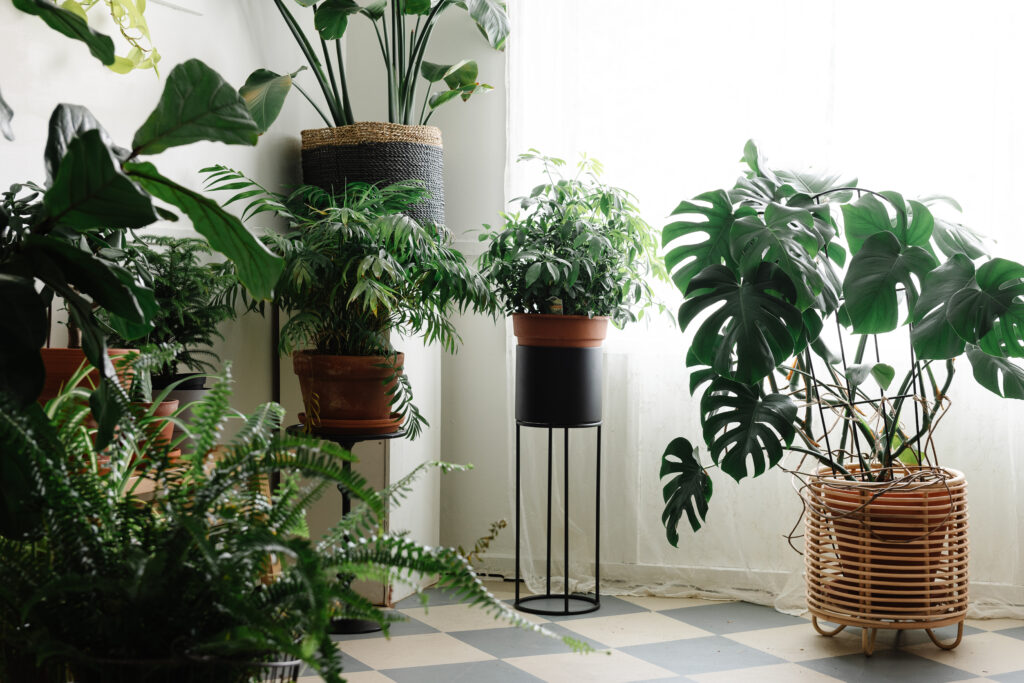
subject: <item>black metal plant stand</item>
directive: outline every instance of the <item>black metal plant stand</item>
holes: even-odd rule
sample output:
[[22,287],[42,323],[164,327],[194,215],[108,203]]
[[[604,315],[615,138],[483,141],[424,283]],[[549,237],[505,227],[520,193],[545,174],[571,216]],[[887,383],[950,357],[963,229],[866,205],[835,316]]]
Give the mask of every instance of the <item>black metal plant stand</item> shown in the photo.
[[[351,452],[356,444],[365,441],[390,440],[405,437],[406,431],[403,427],[394,432],[384,433],[353,434],[306,432],[305,425],[298,424],[287,427],[286,432],[291,435],[308,435],[324,440],[333,442]],[[357,634],[381,631],[381,627],[377,622],[370,620],[347,618],[333,618],[331,628],[331,634]],[[342,516],[348,515],[351,510],[351,499],[339,483],[338,489],[342,497]],[[342,467],[346,471],[351,471],[351,461],[345,460]]]
[[[516,503],[515,608],[521,611],[538,615],[561,616],[584,614],[596,611],[600,606],[600,543],[601,437],[602,421],[570,424],[553,424],[532,422],[516,419]],[[546,428],[548,433],[547,446],[547,506],[546,529],[546,567],[545,590],[543,594],[520,597],[520,552],[522,491],[521,482],[521,427]],[[584,428],[596,428],[595,545],[594,569],[595,583],[593,594],[569,594],[570,549],[569,544],[569,490],[570,480],[569,457],[569,430]],[[563,592],[559,594],[552,593],[552,520],[553,456],[553,433],[556,428],[564,431],[564,535],[563,558],[564,565]],[[545,607],[526,606],[526,603],[542,601]]]

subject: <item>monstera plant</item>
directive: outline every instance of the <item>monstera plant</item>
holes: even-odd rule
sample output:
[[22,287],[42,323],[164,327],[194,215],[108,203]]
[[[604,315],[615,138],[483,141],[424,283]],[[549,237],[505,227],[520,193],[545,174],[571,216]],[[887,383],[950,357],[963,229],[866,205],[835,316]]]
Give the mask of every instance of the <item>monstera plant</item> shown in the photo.
[[678,526],[684,514],[695,532],[705,519],[713,490],[707,467],[716,466],[737,481],[766,473],[791,452],[847,481],[887,482],[901,476],[901,464],[922,465],[935,451],[931,433],[947,404],[954,359],[965,354],[978,383],[1002,397],[1024,399],[1024,370],[1013,360],[1024,356],[1024,265],[1004,258],[988,258],[983,240],[968,227],[942,217],[939,210],[960,210],[954,199],[936,196],[909,201],[896,192],[868,190],[834,175],[771,170],[751,141],[743,154],[748,170],[731,189],[710,191],[677,206],[677,220],[663,228],[667,267],[685,300],[677,313],[681,329],[694,337],[685,363],[691,368],[690,391],[699,397],[703,441],[712,464],[706,466],[691,441],[681,437],[671,441],[662,459],[665,506],[663,520],[670,543],[678,544]]

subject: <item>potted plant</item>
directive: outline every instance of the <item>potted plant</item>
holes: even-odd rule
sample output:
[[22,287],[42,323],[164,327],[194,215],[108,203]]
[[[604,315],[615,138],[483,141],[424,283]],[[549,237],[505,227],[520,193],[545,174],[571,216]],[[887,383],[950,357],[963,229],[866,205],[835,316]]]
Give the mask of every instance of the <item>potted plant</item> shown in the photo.
[[[940,465],[932,434],[946,406],[956,358],[965,354],[978,383],[1002,397],[1024,399],[1024,370],[1012,361],[1024,347],[1016,319],[1024,267],[1007,259],[986,257],[982,240],[967,227],[933,214],[929,207],[941,203],[960,208],[944,196],[908,201],[895,191],[875,192],[828,174],[771,170],[750,141],[743,156],[749,169],[732,189],[705,193],[678,206],[679,220],[665,227],[666,264],[686,299],[678,311],[682,330],[696,328],[687,360],[693,393],[699,392],[703,440],[714,464],[738,481],[778,466],[787,450],[809,464],[796,473],[805,503],[808,605],[814,618],[841,625],[863,626],[864,652],[871,653],[877,628],[925,628],[930,635],[937,626],[963,623],[967,605],[966,491],[963,474]],[[678,437],[663,455],[666,532],[674,545],[683,513],[696,531],[707,513],[713,486],[691,442]]]
[[600,183],[601,164],[584,156],[572,177],[565,178],[559,170],[566,162],[532,150],[518,159],[542,163],[546,181],[532,190],[529,196],[515,200],[523,211],[503,214],[503,226],[486,226],[480,238],[488,247],[479,259],[480,272],[493,288],[512,321],[519,343],[517,351],[517,416],[527,421],[567,423],[600,421],[600,348],[610,321],[619,328],[641,317],[655,304],[649,276],[665,278],[665,270],[656,256],[657,244],[653,229],[643,220],[628,191]]
[[381,187],[352,183],[338,196],[316,187],[304,186],[287,196],[270,192],[236,172],[221,166],[208,169],[211,189],[239,190],[237,196],[249,199],[246,216],[269,210],[288,221],[284,234],[269,232],[263,238],[270,249],[284,260],[285,268],[275,288],[274,303],[291,316],[280,330],[280,351],[291,355],[301,385],[305,414],[300,417],[317,430],[366,434],[395,432],[404,421],[412,437],[427,423],[413,403],[410,383],[403,373],[404,355],[392,345],[392,333],[422,337],[426,343],[438,342],[447,352],[454,352],[460,340],[449,316],[469,308],[490,314],[496,310],[495,299],[479,275],[472,272],[461,253],[452,247],[452,235],[441,225],[417,222],[403,212],[424,197],[426,189],[412,181]]
[[[321,2],[299,2],[314,12],[315,35],[307,36],[283,0],[273,1],[299,47],[320,90],[326,111],[307,92],[294,83],[322,118],[327,128],[302,131],[302,168],[305,183],[340,192],[348,181],[382,185],[413,179],[423,182],[430,193],[406,210],[416,220],[445,223],[441,131],[427,124],[436,108],[453,99],[468,100],[472,95],[492,88],[479,82],[476,62],[465,59],[453,64],[438,64],[425,61],[426,50],[438,19],[450,8],[465,8],[491,47],[502,50],[510,28],[504,4],[496,0],[376,0],[362,7],[351,0],[325,0]],[[358,122],[351,104],[341,43],[352,17],[369,19],[376,33],[386,74],[388,122]],[[240,91],[263,131],[276,119],[295,77],[304,67],[290,74],[279,74],[262,68],[253,73]],[[423,96],[418,95],[421,78],[426,86]]]
[[[352,577],[393,577],[415,572],[440,576],[440,584],[500,618],[537,631],[490,595],[454,549],[424,547],[407,538],[380,533],[387,508],[405,496],[422,466],[380,494],[343,466],[353,456],[328,442],[280,435],[282,408],[270,403],[255,412],[230,444],[215,446],[232,412],[227,369],[197,407],[190,429],[195,440],[180,462],[170,459],[170,445],[139,439],[139,422],[128,412],[118,421],[118,438],[104,449],[108,472],[94,464],[96,454],[87,424],[88,408],[70,389],[49,404],[47,414],[35,403],[22,408],[0,397],[0,437],[23,476],[22,505],[34,522],[26,534],[0,539],[0,679],[52,683],[66,680],[65,667],[78,682],[176,681],[242,683],[270,667],[308,665],[327,681],[340,682],[343,660],[328,631],[332,616],[356,616],[389,626],[397,617],[371,605],[349,587]],[[305,508],[323,492],[339,485],[360,504],[321,539],[310,539],[304,529]],[[270,498],[266,482],[272,472],[282,472],[282,483]],[[146,467],[139,473],[132,464],[137,455]]]

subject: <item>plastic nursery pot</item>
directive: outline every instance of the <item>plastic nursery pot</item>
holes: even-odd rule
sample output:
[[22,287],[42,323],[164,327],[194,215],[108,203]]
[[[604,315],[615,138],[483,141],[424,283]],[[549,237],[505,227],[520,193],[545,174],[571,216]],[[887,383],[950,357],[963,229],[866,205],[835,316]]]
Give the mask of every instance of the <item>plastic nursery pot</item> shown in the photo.
[[945,468],[912,467],[897,471],[896,482],[848,481],[822,467],[806,489],[807,514],[805,518],[807,598],[811,614],[833,623],[872,628],[932,628],[959,623],[966,615],[968,591],[968,543],[966,483],[963,473]]
[[402,419],[391,412],[391,397],[388,392],[395,387],[395,375],[401,375],[405,354],[399,353],[394,356],[342,356],[318,354],[306,350],[293,353],[293,368],[299,380],[305,412],[299,416],[303,423],[309,423],[313,432],[349,434],[383,434],[398,431]]
[[520,346],[556,348],[587,348],[600,347],[607,335],[609,318],[605,316],[594,317],[570,315],[530,314],[513,314],[513,329]]
[[[61,389],[86,361],[84,351],[80,348],[42,348],[41,353],[46,373],[43,389],[38,402],[43,403],[55,397],[60,393]],[[126,389],[130,388],[132,373],[130,369],[116,359],[135,351],[131,349],[108,349],[108,354],[112,361],[120,381]],[[87,377],[84,383],[85,387],[96,386],[99,382],[99,371],[93,370]]]
[[433,126],[415,126],[378,122],[361,122],[345,126],[305,130],[301,131],[303,179],[305,183],[337,192],[353,181],[384,186],[402,181],[415,180],[422,181],[429,193],[429,198],[412,206],[406,213],[415,220],[442,224],[446,221],[443,176],[443,151],[441,130]]

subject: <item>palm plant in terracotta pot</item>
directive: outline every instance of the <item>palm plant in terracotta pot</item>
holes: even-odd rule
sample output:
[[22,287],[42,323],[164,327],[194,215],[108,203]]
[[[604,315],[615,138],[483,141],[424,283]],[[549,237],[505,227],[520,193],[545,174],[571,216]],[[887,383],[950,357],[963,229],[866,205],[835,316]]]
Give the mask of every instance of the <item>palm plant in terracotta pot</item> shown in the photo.
[[493,314],[496,310],[495,297],[452,244],[452,236],[443,226],[415,221],[404,212],[427,194],[422,185],[411,181],[382,187],[352,183],[340,196],[307,185],[286,196],[270,192],[233,171],[221,167],[210,169],[210,188],[240,189],[239,196],[249,199],[249,214],[272,212],[289,222],[284,234],[268,233],[263,241],[284,259],[285,269],[275,289],[275,303],[291,316],[281,328],[280,352],[292,354],[294,368],[301,382],[306,422],[318,429],[366,433],[395,432],[405,420],[412,437],[427,423],[412,402],[412,387],[403,371],[404,355],[393,347],[392,333],[420,337],[428,344],[438,342],[447,352],[454,352],[460,340],[450,316],[470,309]]
[[[1018,324],[1024,289],[1024,266],[1002,258],[987,258],[982,240],[968,228],[931,211],[939,203],[959,210],[955,201],[939,196],[906,201],[898,192],[869,190],[835,175],[770,169],[750,142],[743,155],[749,169],[731,189],[708,192],[678,206],[679,219],[664,228],[667,267],[686,300],[679,309],[680,327],[694,334],[687,360],[691,392],[700,392],[702,435],[713,464],[738,481],[781,466],[795,473],[805,504],[808,605],[813,615],[840,625],[864,626],[864,650],[870,654],[877,628],[926,628],[963,623],[967,602],[966,487],[962,473],[940,466],[933,433],[948,404],[955,359],[965,354],[978,383],[1002,397],[1024,399],[1024,371],[1011,359],[1024,356],[1024,337]],[[667,477],[663,519],[670,542],[678,543],[677,526],[685,513],[694,530],[701,528],[712,493],[711,480],[693,444],[681,436],[670,443],[662,459],[661,475]],[[799,461],[795,466],[782,465],[787,451]]]

